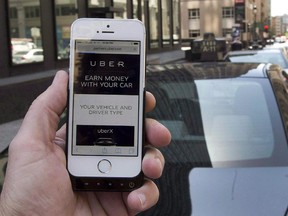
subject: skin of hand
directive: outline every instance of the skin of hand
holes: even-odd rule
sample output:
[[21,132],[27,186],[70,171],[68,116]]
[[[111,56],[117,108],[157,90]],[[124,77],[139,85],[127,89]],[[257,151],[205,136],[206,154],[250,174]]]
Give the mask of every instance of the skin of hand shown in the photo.
[[[168,130],[154,119],[146,119],[145,125],[147,150],[142,163],[142,170],[147,177],[143,186],[131,192],[73,192],[70,180],[66,167],[66,158],[64,149],[66,132],[65,125],[57,131],[60,116],[65,108],[67,101],[67,92],[68,74],[64,71],[58,71],[51,86],[34,101],[29,109],[17,134],[10,144],[7,170],[1,195],[0,206],[0,215],[11,216],[25,215],[30,216],[39,215],[43,216],[48,215],[66,216],[115,215],[134,215],[151,207],[157,203],[159,195],[158,188],[151,179],[159,178],[162,173],[164,165],[164,159],[162,154],[156,147],[161,147],[169,144],[171,136]],[[155,99],[151,93],[146,93],[146,113],[154,108],[155,104]]]

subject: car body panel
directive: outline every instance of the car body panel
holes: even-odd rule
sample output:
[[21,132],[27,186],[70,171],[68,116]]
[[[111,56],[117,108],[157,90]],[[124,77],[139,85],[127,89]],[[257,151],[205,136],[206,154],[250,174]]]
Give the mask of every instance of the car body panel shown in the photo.
[[13,54],[13,63],[16,64],[32,63],[35,62],[42,62],[44,60],[43,49],[38,49],[38,48],[36,49],[32,49],[28,51],[24,51]]
[[262,168],[223,168],[196,168],[191,171],[189,175],[190,191],[193,209],[192,214],[193,216],[216,215],[231,215],[236,216],[251,215],[284,216],[288,205],[288,167],[264,167]]
[[263,50],[250,50],[232,51],[228,52],[226,56],[224,57],[224,61],[234,62],[249,63],[254,63],[252,62],[259,63],[271,63],[279,65],[283,68],[286,69],[288,68],[288,56],[279,49],[265,49]]
[[[156,119],[170,129],[172,136],[171,144],[167,147],[161,149],[166,161],[162,177],[156,181],[161,194],[158,205],[140,215],[191,215],[194,207],[189,188],[194,188],[190,185],[189,176],[195,168],[211,168],[220,170],[228,168],[232,170],[246,168],[266,168],[288,167],[287,127],[288,119],[288,103],[287,88],[282,72],[282,68],[277,65],[260,63],[241,63],[219,62],[209,63],[188,63],[161,65],[147,65],[147,79],[146,89],[154,94],[157,102],[156,108],[146,116]],[[240,87],[244,87],[241,98],[236,95]],[[207,208],[207,204],[200,208]],[[259,191],[254,191],[256,196]],[[227,190],[231,189],[229,184]],[[256,209],[261,207],[255,205]],[[254,181],[252,176],[250,181]]]

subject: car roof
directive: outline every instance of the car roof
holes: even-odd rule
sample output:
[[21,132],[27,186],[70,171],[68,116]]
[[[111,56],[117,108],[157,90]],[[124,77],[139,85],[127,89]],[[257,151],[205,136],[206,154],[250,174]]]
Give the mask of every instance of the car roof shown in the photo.
[[261,50],[245,50],[233,51],[229,51],[227,55],[234,55],[249,54],[264,53],[279,53],[282,51],[279,49],[263,49]]
[[230,51],[226,54],[229,55],[235,55],[250,54],[265,53],[281,53],[281,50],[279,49],[265,49],[261,50],[246,50],[234,51]]
[[[194,63],[187,63],[178,64],[156,65],[147,65],[147,76],[160,76],[162,80],[168,79],[170,80],[173,76],[177,75],[177,80],[182,75],[184,80],[188,78],[186,77],[190,77],[194,80],[209,79],[222,79],[226,78],[249,77],[267,77],[266,71],[268,72],[272,64],[268,63],[236,63],[228,62]],[[279,68],[279,67],[275,65],[273,66]]]
[[37,49],[32,49],[27,52],[27,55],[29,53],[42,52],[43,52],[43,49],[35,48]]
[[29,51],[43,51],[43,49],[39,48],[34,48],[36,49],[32,49]]

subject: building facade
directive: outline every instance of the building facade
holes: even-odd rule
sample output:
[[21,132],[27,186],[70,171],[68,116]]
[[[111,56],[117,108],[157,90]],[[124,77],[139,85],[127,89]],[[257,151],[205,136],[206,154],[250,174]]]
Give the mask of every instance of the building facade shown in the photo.
[[261,37],[263,37],[263,26],[270,23],[270,0],[181,0],[181,36],[183,40],[187,40],[199,37],[202,37],[205,32],[213,32],[216,37],[225,37],[229,39],[231,36],[233,29],[238,28],[241,30],[241,39],[245,41],[251,40],[255,32]]
[[288,15],[286,14],[282,15],[284,16],[275,16],[271,18],[271,32],[274,37],[276,37],[284,35],[287,37],[288,37]]
[[278,36],[282,35],[282,16],[274,16],[276,17],[272,17],[272,24],[273,28],[272,29],[273,35],[277,36],[280,35]]

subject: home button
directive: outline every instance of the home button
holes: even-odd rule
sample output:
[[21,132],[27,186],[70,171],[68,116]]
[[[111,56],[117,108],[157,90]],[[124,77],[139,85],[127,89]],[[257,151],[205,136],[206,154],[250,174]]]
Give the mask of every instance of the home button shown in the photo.
[[100,161],[99,162],[97,166],[99,171],[102,173],[106,174],[110,172],[112,167],[112,165],[110,161],[106,159],[104,159]]

